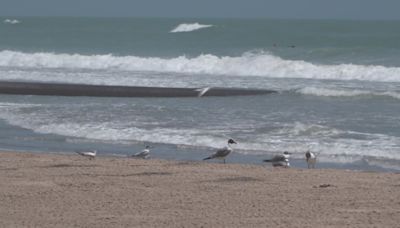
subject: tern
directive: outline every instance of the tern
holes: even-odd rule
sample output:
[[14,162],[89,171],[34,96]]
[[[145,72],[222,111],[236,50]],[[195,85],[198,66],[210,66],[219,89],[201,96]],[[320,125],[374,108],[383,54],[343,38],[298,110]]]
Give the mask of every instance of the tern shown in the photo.
[[230,146],[230,144],[237,144],[233,139],[229,139],[227,143],[227,146],[223,148],[217,150],[215,153],[208,157],[203,159],[203,160],[216,159],[223,159],[223,160],[225,164],[225,159],[233,150]]
[[196,89],[196,91],[200,92],[198,93],[198,97],[201,97],[205,95],[211,88],[210,87],[206,87],[204,88]]
[[310,152],[309,150],[305,153],[306,161],[309,169],[310,168],[315,168],[316,160],[317,160],[317,156],[312,152]]
[[146,145],[144,150],[142,150],[142,151],[135,154],[130,157],[132,157],[146,159],[150,156],[150,146],[148,145]]
[[274,167],[281,166],[282,166],[286,168],[290,167],[289,158],[291,153],[290,153],[286,151],[282,154],[278,155],[276,155],[270,159],[262,160],[265,162],[271,162]]
[[91,160],[95,158],[97,153],[97,151],[95,150],[91,151],[76,151],[76,153],[85,157],[87,157]]

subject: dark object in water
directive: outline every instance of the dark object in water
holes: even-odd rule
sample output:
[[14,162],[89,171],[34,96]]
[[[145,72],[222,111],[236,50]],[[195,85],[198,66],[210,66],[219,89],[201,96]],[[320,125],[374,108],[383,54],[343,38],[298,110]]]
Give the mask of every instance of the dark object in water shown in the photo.
[[190,97],[213,96],[234,96],[257,95],[276,93],[276,91],[271,90],[251,89],[229,88],[181,88],[159,87],[147,87],[125,86],[112,86],[98,85],[76,84],[54,83],[21,82],[0,82],[0,94],[29,95],[69,96],[83,96],[106,97]]

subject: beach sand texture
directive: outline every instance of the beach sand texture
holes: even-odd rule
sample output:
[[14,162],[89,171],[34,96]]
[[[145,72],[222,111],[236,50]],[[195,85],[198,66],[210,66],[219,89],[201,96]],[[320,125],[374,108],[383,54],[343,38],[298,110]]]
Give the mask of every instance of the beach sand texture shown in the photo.
[[395,173],[381,173],[320,169],[311,170],[275,168],[253,165],[155,160],[145,160],[125,158],[101,157],[91,160],[75,155],[39,154],[7,152],[0,152],[0,227],[400,227],[400,175]]

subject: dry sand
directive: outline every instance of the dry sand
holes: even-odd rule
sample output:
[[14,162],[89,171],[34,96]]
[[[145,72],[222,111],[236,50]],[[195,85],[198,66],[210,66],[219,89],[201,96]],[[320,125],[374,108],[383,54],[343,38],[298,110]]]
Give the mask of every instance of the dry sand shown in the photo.
[[220,164],[201,162],[188,162],[101,157],[91,160],[75,155],[59,155],[0,152],[0,227],[199,227],[400,227],[400,174],[390,173],[379,173],[320,169],[310,170],[269,168],[254,165]]

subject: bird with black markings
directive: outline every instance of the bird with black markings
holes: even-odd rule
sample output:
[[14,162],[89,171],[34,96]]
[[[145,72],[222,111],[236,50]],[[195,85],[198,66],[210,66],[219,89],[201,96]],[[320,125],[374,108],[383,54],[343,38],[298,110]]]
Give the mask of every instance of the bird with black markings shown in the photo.
[[91,160],[94,159],[96,157],[97,151],[95,150],[91,150],[93,151],[74,151],[78,154],[85,157],[88,157],[90,161]]
[[282,154],[276,155],[271,158],[272,159],[266,159],[262,161],[267,162],[271,162],[272,166],[275,167],[279,167],[279,166],[287,168],[290,167],[289,158],[291,153],[290,153],[287,151],[286,151]]
[[135,154],[131,155],[131,157],[138,158],[146,159],[149,158],[150,154],[150,146],[148,145],[146,145],[144,150],[141,151]]
[[317,158],[316,154],[315,154],[312,152],[308,150],[305,154],[306,160],[308,167],[309,168],[315,168],[315,163],[316,165]]
[[223,160],[224,164],[225,163],[225,159],[233,150],[230,145],[233,144],[237,144],[233,139],[229,139],[227,143],[227,146],[223,148],[217,150],[215,153],[208,157],[203,159],[204,160],[214,159],[218,159]]

